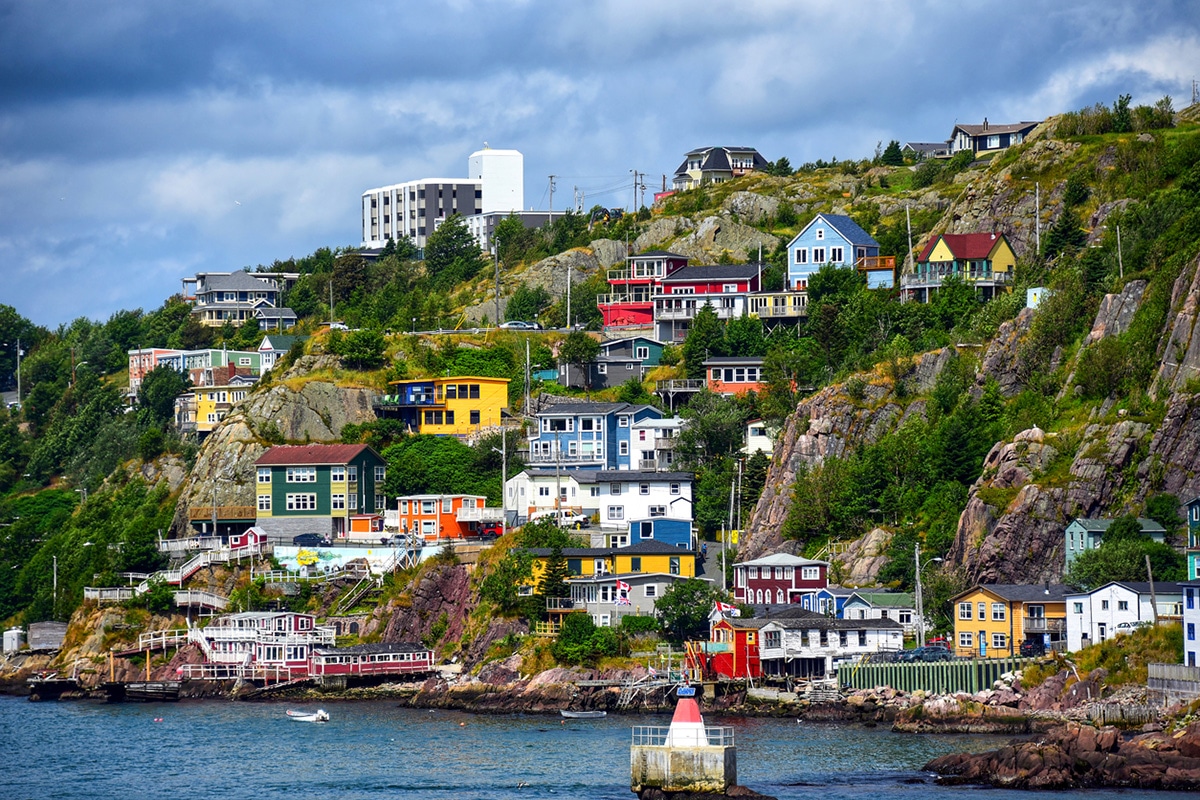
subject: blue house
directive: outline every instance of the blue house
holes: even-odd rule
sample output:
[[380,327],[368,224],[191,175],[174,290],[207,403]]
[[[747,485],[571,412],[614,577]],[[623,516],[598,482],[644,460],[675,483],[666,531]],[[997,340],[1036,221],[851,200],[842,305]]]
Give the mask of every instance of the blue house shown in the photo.
[[802,608],[836,618],[841,618],[846,603],[856,590],[835,585],[831,585],[811,593],[803,595],[800,604]]
[[[1074,560],[1085,551],[1100,547],[1104,534],[1115,520],[1111,518],[1099,518],[1093,519],[1077,518],[1066,527],[1064,547],[1065,557],[1064,571],[1069,570]],[[1160,524],[1151,519],[1139,517],[1138,520],[1142,533],[1154,541],[1161,543],[1165,541],[1166,531]],[[1189,507],[1189,529],[1192,514]]]
[[558,374],[567,376],[559,382],[572,387],[599,390],[619,386],[632,378],[643,379],[646,372],[659,365],[664,343],[645,336],[635,336],[601,343],[599,353],[595,361],[583,365],[582,369],[563,365]]
[[879,245],[872,237],[848,216],[822,213],[817,215],[788,244],[788,288],[806,291],[809,277],[824,265],[856,266],[866,275],[869,288],[890,288],[895,285],[894,257],[879,258]]
[[633,470],[639,454],[634,452],[631,428],[636,421],[662,418],[662,412],[652,406],[617,403],[568,401],[551,404],[536,414],[537,429],[529,439],[529,465],[534,466],[550,466],[610,470]]
[[696,543],[693,533],[693,527],[690,519],[677,519],[649,518],[634,520],[629,523],[629,541],[631,545],[646,541],[655,541],[690,550],[695,549]]

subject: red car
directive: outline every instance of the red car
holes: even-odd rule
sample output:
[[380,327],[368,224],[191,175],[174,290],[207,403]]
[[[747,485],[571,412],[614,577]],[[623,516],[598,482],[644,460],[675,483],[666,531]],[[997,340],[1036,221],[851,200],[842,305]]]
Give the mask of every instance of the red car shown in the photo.
[[485,538],[495,538],[500,536],[504,533],[502,523],[498,522],[485,522],[480,524],[479,535]]

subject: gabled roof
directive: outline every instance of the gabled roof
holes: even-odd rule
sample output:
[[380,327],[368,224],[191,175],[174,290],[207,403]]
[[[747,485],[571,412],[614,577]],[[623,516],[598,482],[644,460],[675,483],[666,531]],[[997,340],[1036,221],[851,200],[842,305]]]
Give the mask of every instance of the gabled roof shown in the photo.
[[1068,586],[1061,584],[979,584],[951,598],[951,602],[970,594],[980,591],[986,592],[1005,600],[1019,602],[1034,602],[1038,601],[1055,602],[1064,602],[1066,597],[1071,591]]
[[856,597],[871,607],[882,608],[911,608],[915,607],[912,595],[904,592],[895,592],[869,591],[857,590],[847,599],[847,604],[852,603]]
[[889,618],[883,619],[848,620],[817,615],[810,618],[791,619],[787,618],[774,618],[769,622],[782,629],[801,630],[851,630],[874,629],[888,629],[901,630],[903,626],[897,621]]
[[[1114,518],[1100,518],[1094,519],[1076,518],[1069,525],[1077,525],[1090,532],[1105,532],[1115,520]],[[1165,529],[1156,521],[1148,518],[1137,517],[1143,533],[1165,533]]]
[[[1093,594],[1112,586],[1120,586],[1137,595],[1151,595],[1151,584],[1147,581],[1112,581],[1090,591],[1082,591],[1073,593],[1069,596],[1085,596]],[[1181,594],[1183,584],[1174,582],[1154,581],[1153,590],[1156,595],[1174,595]]]
[[1037,121],[1025,121],[1014,123],[996,124],[990,123],[986,120],[980,124],[956,124],[952,130],[951,139],[960,131],[964,132],[973,137],[1028,131],[1041,124]]
[[272,319],[276,318],[283,319],[296,319],[297,315],[291,308],[285,307],[281,307],[277,308],[269,306],[261,306],[255,309],[255,316],[265,319]]
[[918,257],[918,262],[928,262],[929,255],[939,240],[943,241],[954,256],[956,260],[975,260],[986,259],[992,252],[1000,240],[1005,240],[1004,234],[991,233],[953,234],[940,234],[929,241]]
[[215,275],[211,274],[206,277],[204,291],[278,291],[278,287],[273,279],[265,278],[261,279],[250,273],[239,271],[226,275]]
[[661,279],[662,283],[688,282],[712,280],[740,279],[749,279],[757,276],[761,269],[760,265],[753,263],[748,264],[704,265],[686,266]]
[[777,553],[748,561],[735,563],[734,566],[797,566],[828,565],[828,562],[813,560],[785,553]]
[[848,216],[824,213],[819,213],[790,241],[794,242],[805,234],[817,221],[822,221],[834,230],[852,245],[858,245],[870,247],[879,247],[877,241]]
[[730,153],[747,154],[752,154],[753,169],[761,169],[767,165],[767,161],[754,147],[722,146],[708,146],[694,149],[687,152],[684,160],[676,171],[676,175],[688,173],[688,160],[694,156],[703,156],[699,169],[703,171],[728,171],[732,169],[729,159]]
[[934,152],[938,150],[944,150],[948,148],[948,142],[944,141],[940,142],[906,142],[901,149],[909,149],[918,152]]
[[270,344],[269,350],[282,352],[286,352],[298,341],[305,341],[309,337],[303,336],[275,334],[267,334],[264,338],[263,343],[259,345],[261,351],[263,344]]
[[[624,547],[592,548],[564,548],[560,551],[564,557],[590,557],[615,556],[624,554],[641,555],[693,555],[692,551],[669,544],[651,540]],[[537,557],[548,557],[553,552],[552,548],[530,548],[526,551]]]
[[650,250],[648,251],[628,257],[634,259],[639,259],[657,257],[679,259],[687,260],[687,256],[663,250]]
[[382,462],[382,458],[369,446],[360,444],[310,444],[308,445],[280,445],[272,447],[255,462],[257,466],[294,465],[341,465],[350,463],[364,451],[369,451],[374,458]]
[[646,406],[634,406],[628,403],[613,402],[609,403],[589,401],[567,401],[550,403],[539,411],[535,416],[556,415],[605,415],[618,412],[631,413]]
[[607,350],[619,347],[626,344],[635,344],[638,342],[645,342],[657,345],[661,347],[665,343],[647,336],[632,336],[609,340],[600,343],[601,350]]

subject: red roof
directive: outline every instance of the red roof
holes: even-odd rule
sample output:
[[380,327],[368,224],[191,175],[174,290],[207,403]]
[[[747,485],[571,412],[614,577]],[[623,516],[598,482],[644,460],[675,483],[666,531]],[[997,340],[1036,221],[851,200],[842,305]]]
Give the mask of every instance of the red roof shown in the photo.
[[285,445],[272,447],[255,462],[257,466],[286,465],[340,465],[350,463],[365,450],[370,451],[378,460],[379,456],[368,446],[361,444],[335,444],[331,445],[312,444],[308,445]]
[[928,261],[929,255],[939,240],[944,241],[956,260],[981,260],[987,258],[1003,235],[992,233],[976,233],[972,234],[943,234],[930,240],[918,258],[919,263]]

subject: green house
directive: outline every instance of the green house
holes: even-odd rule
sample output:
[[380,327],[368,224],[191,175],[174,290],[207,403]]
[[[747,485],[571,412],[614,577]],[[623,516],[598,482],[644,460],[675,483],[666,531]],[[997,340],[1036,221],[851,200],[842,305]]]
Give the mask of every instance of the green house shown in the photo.
[[345,538],[354,519],[383,515],[385,504],[383,486],[386,475],[386,461],[369,446],[344,444],[324,445],[273,446],[256,461],[256,523],[274,542],[290,542],[295,535],[312,532],[331,539]]

